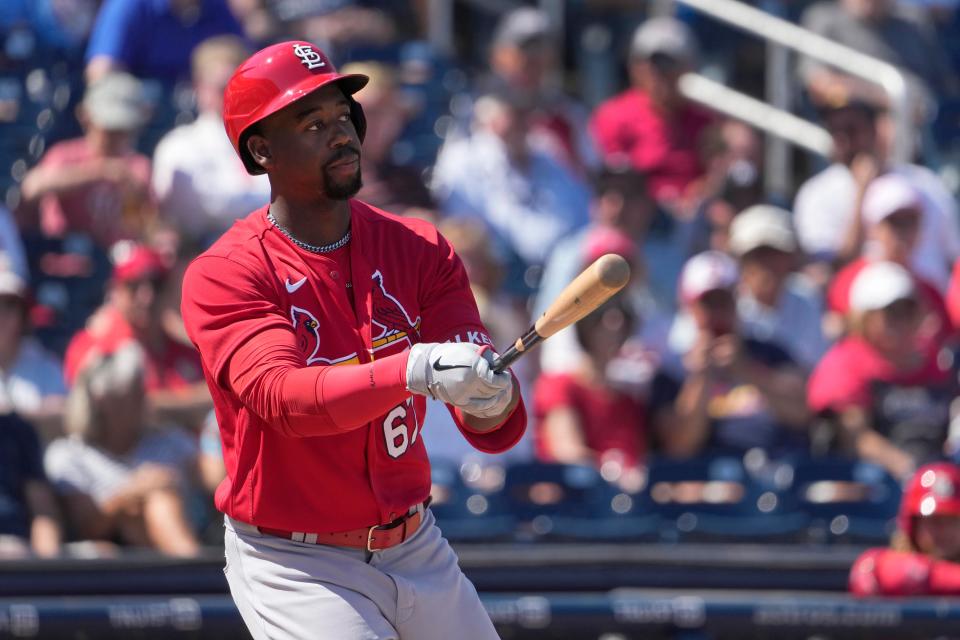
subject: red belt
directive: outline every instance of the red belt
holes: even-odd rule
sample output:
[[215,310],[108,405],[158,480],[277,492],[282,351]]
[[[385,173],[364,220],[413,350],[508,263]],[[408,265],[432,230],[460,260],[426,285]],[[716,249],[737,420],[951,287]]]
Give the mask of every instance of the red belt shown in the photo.
[[407,514],[388,523],[347,531],[324,533],[293,532],[262,527],[256,527],[260,533],[306,543],[360,548],[372,552],[390,548],[402,543],[417,531],[422,521],[424,512],[430,502],[430,498],[410,508]]

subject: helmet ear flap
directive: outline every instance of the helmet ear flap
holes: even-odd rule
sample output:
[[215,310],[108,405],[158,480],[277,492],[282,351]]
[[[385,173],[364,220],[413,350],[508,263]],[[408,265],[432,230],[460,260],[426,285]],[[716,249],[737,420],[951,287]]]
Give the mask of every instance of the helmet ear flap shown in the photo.
[[348,96],[350,107],[350,115],[361,144],[364,140],[366,131],[366,118],[362,107],[359,102],[352,97]]

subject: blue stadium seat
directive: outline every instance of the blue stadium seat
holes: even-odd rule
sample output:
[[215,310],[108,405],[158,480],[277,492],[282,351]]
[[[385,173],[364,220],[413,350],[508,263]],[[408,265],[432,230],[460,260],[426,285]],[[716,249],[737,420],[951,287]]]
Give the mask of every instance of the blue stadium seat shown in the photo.
[[542,463],[525,463],[509,466],[506,471],[504,492],[510,508],[520,522],[518,539],[586,540],[601,541],[626,540],[655,540],[659,532],[659,517],[644,508],[644,496],[627,494],[605,480],[595,468],[586,466]]
[[460,466],[452,463],[431,462],[432,497],[431,508],[444,535],[450,541],[494,541],[511,539],[516,528],[515,518],[508,512],[503,497],[497,490],[485,491],[470,486],[464,481]]
[[647,486],[651,506],[663,519],[662,539],[666,541],[788,541],[800,539],[810,519],[797,508],[791,495],[759,483],[746,470],[741,460],[733,457],[714,457],[689,460],[655,459],[651,461]]
[[815,541],[841,542],[867,544],[885,544],[892,532],[901,496],[900,485],[885,470],[871,463],[843,458],[803,459],[794,465],[793,490],[800,508],[812,517],[810,536]]

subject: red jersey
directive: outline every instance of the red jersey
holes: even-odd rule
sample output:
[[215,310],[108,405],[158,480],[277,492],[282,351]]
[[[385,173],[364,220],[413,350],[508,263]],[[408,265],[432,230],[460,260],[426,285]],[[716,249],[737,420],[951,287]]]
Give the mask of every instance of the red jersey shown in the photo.
[[942,356],[937,349],[918,349],[919,358],[916,367],[909,370],[899,369],[879,354],[870,344],[858,337],[847,337],[831,348],[813,371],[808,384],[808,405],[815,412],[840,412],[852,408],[867,410],[872,428],[919,462],[940,459],[950,420],[950,406],[957,393],[956,371],[952,358]]
[[619,452],[628,466],[634,466],[644,461],[647,445],[646,409],[644,403],[622,392],[606,387],[592,387],[578,381],[573,374],[544,374],[538,379],[535,390],[535,414],[538,420],[535,441],[538,458],[549,462],[553,459],[542,433],[544,419],[553,409],[566,408],[575,412],[579,419],[586,445],[595,453],[597,463],[602,462],[606,453]]
[[[391,521],[428,497],[431,484],[428,459],[420,433],[426,408],[425,398],[405,391],[405,352],[413,343],[455,341],[489,344],[461,261],[429,222],[392,216],[357,200],[351,200],[351,239],[347,246],[325,255],[298,248],[267,220],[267,206],[238,222],[188,268],[184,278],[182,310],[188,334],[198,347],[220,428],[227,476],[215,492],[216,507],[234,518],[259,526],[306,532],[343,531]],[[465,427],[460,412],[451,411],[463,435],[480,451],[500,452],[514,445],[524,433],[526,413],[521,403],[497,429],[480,434]]]
[[[203,380],[199,355],[193,347],[166,337],[159,351],[141,342],[145,358],[144,384],[147,391],[172,391],[186,388]],[[97,314],[94,328],[83,329],[73,336],[66,351],[64,359],[64,373],[67,384],[71,385],[90,350],[94,348],[107,352],[112,352],[125,342],[136,339],[133,329],[125,319],[112,309],[107,309]]]
[[629,89],[599,105],[591,122],[591,131],[605,160],[614,161],[620,158],[627,160],[637,169],[646,175],[653,196],[659,201],[672,201],[682,196],[689,185],[705,173],[700,158],[699,144],[702,132],[717,119],[709,112],[690,104],[684,104],[670,118],[658,111],[646,94],[636,89]]
[[938,560],[924,554],[875,548],[867,550],[856,561],[851,569],[849,580],[850,591],[857,596],[875,596],[960,595],[960,564],[943,560]]

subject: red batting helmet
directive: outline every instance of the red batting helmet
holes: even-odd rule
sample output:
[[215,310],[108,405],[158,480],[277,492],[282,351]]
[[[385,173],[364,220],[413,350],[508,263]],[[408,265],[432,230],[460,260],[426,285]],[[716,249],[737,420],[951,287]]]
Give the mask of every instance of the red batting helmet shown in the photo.
[[339,74],[326,55],[312,44],[302,41],[290,41],[269,46],[254,54],[237,68],[225,88],[223,114],[224,124],[229,138],[250,174],[261,174],[265,172],[255,161],[246,149],[245,136],[251,126],[327,84],[337,82],[350,102],[352,120],[361,142],[365,136],[366,122],[361,106],[351,96],[367,84],[368,77],[361,74]]
[[902,498],[898,519],[899,528],[914,542],[914,526],[916,517],[936,515],[960,515],[960,466],[946,462],[929,464],[919,468],[909,481]]

